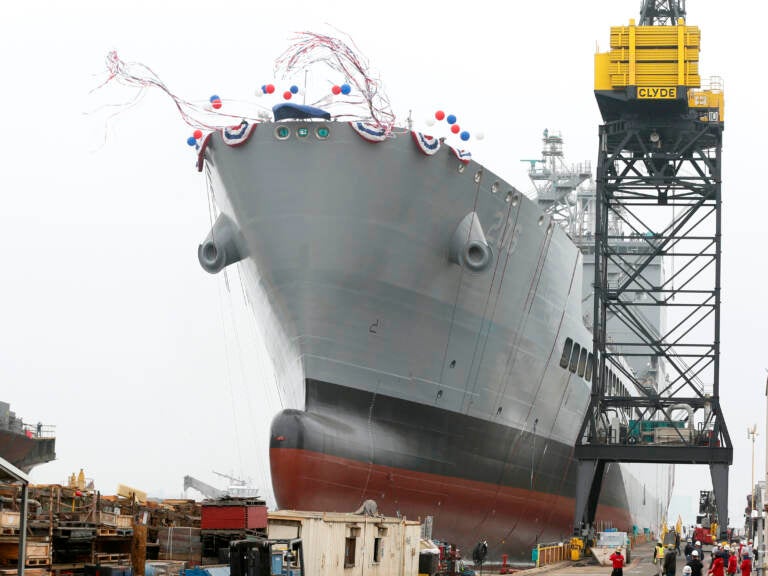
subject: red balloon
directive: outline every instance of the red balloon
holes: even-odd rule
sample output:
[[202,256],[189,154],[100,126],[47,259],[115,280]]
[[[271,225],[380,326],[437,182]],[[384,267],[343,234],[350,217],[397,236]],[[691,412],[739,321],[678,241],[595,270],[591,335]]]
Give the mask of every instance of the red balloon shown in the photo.
[[198,129],[193,132],[193,136],[194,138],[199,140],[202,136],[203,134],[201,130],[199,129]]
[[446,116],[444,111],[440,110],[439,110],[435,112],[435,117],[438,121],[442,121],[445,117]]
[[286,100],[290,100],[292,96],[292,93],[289,91],[285,91],[283,94],[283,98]]
[[457,124],[453,124],[450,129],[452,133],[457,134],[459,133],[460,129],[459,125]]
[[214,100],[211,104],[213,108],[218,110],[219,109],[222,107],[222,103],[221,100]]
[[266,87],[266,91],[269,95],[270,94],[274,93],[275,89],[275,86],[271,84],[267,84]]
[[334,95],[337,95],[341,93],[341,87],[338,85],[334,85],[331,90]]

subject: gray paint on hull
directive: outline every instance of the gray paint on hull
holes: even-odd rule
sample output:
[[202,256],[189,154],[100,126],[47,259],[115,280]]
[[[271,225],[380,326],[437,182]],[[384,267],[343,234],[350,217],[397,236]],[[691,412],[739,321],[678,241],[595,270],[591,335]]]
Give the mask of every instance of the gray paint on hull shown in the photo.
[[[264,334],[288,408],[305,408],[305,377],[430,406],[529,433],[537,419],[537,433],[551,442],[572,446],[588,401],[589,384],[559,366],[558,361],[566,336],[589,347],[592,339],[581,318],[581,254],[566,235],[513,187],[475,161],[464,167],[447,148],[430,158],[418,152],[407,133],[379,144],[364,143],[347,125],[330,123],[330,139],[296,138],[295,131],[303,123],[286,123],[295,136],[282,142],[274,137],[275,124],[259,125],[246,145],[230,148],[215,134],[205,153],[219,207],[235,221],[246,242],[249,256],[240,266],[258,324]],[[494,258],[485,272],[473,272],[450,261],[449,254],[453,233],[469,212],[476,214]]]

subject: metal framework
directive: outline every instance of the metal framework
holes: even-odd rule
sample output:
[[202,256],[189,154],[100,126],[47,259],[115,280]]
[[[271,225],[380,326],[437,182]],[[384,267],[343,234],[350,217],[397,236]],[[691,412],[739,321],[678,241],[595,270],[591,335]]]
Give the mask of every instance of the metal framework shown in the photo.
[[[634,112],[601,125],[597,169],[593,346],[596,363],[589,408],[580,429],[575,452],[578,463],[576,526],[592,526],[606,462],[709,463],[722,528],[727,527],[728,466],[732,461],[732,446],[720,405],[719,373],[721,217],[721,151],[723,123],[717,118],[690,111],[685,114],[654,115]],[[621,358],[643,356],[664,369],[653,387],[643,384]],[[628,254],[609,226],[609,217],[620,220],[641,247]],[[666,318],[668,327],[660,333],[649,329],[642,310],[656,306]],[[631,337],[610,340],[606,329],[608,317],[618,318]],[[638,395],[632,395],[611,385],[612,374],[622,374],[623,380],[632,382]],[[676,266],[661,278],[646,273],[659,260]]]
[[21,495],[19,508],[20,514],[19,529],[18,552],[17,576],[24,576],[26,561],[26,543],[28,496],[28,488],[30,479],[28,475],[0,456],[0,482],[17,482],[21,484]]
[[656,25],[673,25],[677,23],[679,18],[685,18],[686,13],[685,8],[685,0],[643,0],[641,8],[639,25],[643,26]]

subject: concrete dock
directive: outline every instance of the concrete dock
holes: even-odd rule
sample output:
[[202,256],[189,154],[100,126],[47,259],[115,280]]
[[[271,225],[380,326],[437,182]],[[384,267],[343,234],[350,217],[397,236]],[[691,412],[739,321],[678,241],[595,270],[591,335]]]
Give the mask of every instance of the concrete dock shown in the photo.
[[[600,566],[591,558],[586,558],[581,561],[564,563],[515,572],[515,576],[534,576],[540,574],[546,574],[550,576],[610,576],[612,570],[610,566]],[[631,556],[632,562],[624,567],[623,576],[658,576],[658,567],[653,562],[653,543],[646,543],[633,548]],[[682,569],[685,564],[685,557],[681,555],[677,557],[677,567],[674,576],[682,576]],[[708,553],[705,564],[705,571],[708,566]]]

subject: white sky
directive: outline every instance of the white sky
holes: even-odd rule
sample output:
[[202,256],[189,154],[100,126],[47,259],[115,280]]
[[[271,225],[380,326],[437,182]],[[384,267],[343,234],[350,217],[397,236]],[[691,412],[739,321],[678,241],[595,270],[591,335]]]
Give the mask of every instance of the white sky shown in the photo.
[[[0,397],[28,420],[56,424],[58,460],[33,471],[35,482],[60,482],[82,466],[103,492],[113,492],[118,481],[167,497],[179,497],[185,473],[224,487],[211,470],[252,478],[268,494],[266,446],[270,414],[280,407],[270,390],[271,368],[244,310],[236,275],[228,292],[222,276],[212,277],[199,268],[195,251],[210,227],[204,184],[185,141],[190,132],[167,97],[157,90],[106,125],[104,113],[84,114],[111,100],[112,92],[88,93],[105,78],[104,56],[114,48],[123,59],[149,64],[178,96],[203,100],[215,92],[225,99],[249,99],[256,87],[272,80],[272,65],[295,30],[329,31],[326,23],[348,34],[377,71],[401,120],[410,108],[418,121],[440,108],[458,115],[461,126],[487,135],[473,150],[485,164],[522,190],[530,189],[522,159],[539,157],[542,129],[562,131],[569,161],[595,160],[599,115],[592,92],[594,47],[607,48],[609,28],[638,17],[639,0],[553,0],[538,2],[358,2],[40,1],[6,2],[0,22],[0,50],[4,78],[0,110],[5,135],[0,144],[5,173],[0,229],[5,265],[0,290]],[[736,452],[730,478],[730,524],[739,525],[750,487],[751,447],[745,428],[758,423],[754,478],[764,477],[766,326],[762,152],[764,76],[756,62],[764,52],[765,3],[689,1],[689,23],[702,27],[701,74],[724,77],[726,100],[724,186],[721,393]],[[692,522],[698,491],[710,485],[708,468],[703,466],[679,469],[676,502],[691,502],[686,520]]]

